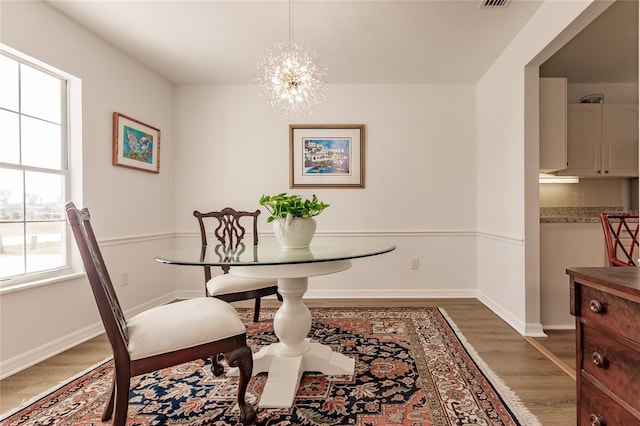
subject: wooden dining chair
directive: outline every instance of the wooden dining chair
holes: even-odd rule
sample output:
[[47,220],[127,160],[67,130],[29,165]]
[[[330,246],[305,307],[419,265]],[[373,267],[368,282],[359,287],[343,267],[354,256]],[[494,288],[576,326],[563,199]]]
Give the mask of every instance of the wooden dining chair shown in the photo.
[[[260,214],[260,210],[252,211],[240,211],[227,207],[221,210],[204,213],[195,210],[193,214],[197,219],[200,227],[202,248],[206,249],[208,244],[205,220],[211,219],[215,226],[214,233],[217,243],[214,250],[218,255],[221,261],[231,261],[233,256],[236,256],[244,250],[244,239],[246,232],[243,222],[251,221],[253,241],[251,246],[256,247],[258,243],[257,219]],[[205,294],[230,302],[244,300],[255,299],[253,321],[258,323],[262,296],[263,297],[275,294],[281,302],[282,298],[277,291],[277,279],[261,279],[240,277],[229,274],[230,266],[222,266],[222,274],[212,276],[211,266],[204,266],[205,284]]]
[[638,258],[638,234],[639,230],[638,213],[610,213],[602,212],[599,216],[603,228],[609,266],[636,266]]
[[[240,411],[240,420],[244,425],[253,424],[257,421],[255,410],[245,400],[247,386],[252,374],[253,364],[252,353],[246,342],[246,329],[235,308],[221,300],[204,297],[181,301],[149,309],[127,320],[124,315],[115,292],[90,222],[90,215],[87,209],[78,210],[70,201],[66,206],[66,213],[78,247],[113,354],[115,373],[113,377],[111,391],[101,419],[105,421],[113,417],[113,426],[124,426],[126,422],[131,378],[146,373],[194,360],[217,356],[222,353],[229,365],[239,369],[239,382],[237,392],[237,400]],[[221,365],[213,361],[212,366],[215,375],[221,375],[224,371]]]

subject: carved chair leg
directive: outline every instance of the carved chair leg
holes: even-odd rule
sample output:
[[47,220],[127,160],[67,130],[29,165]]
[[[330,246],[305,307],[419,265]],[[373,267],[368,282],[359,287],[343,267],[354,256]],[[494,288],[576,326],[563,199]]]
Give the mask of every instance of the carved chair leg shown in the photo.
[[113,426],[125,426],[127,417],[128,406],[130,386],[130,378],[127,370],[126,375],[122,371],[120,375],[116,369],[116,381],[115,404],[115,412],[113,418]]
[[238,404],[241,412],[240,417],[240,421],[245,425],[250,425],[255,424],[257,420],[257,416],[254,408],[246,402],[246,390],[252,374],[253,364],[253,358],[252,353],[249,347],[243,346],[225,354],[225,356],[230,366],[239,368],[239,381],[237,397]]
[[210,357],[211,361],[211,365],[212,364],[211,368],[213,373],[215,377],[221,376],[224,372],[224,367],[219,363],[218,359],[218,355],[214,355]]
[[115,367],[112,379],[110,394],[109,398],[106,403],[105,406],[102,417],[102,421],[105,422],[111,419],[113,413],[114,403],[114,399],[116,387],[116,378]]
[[259,318],[261,303],[261,298],[256,296],[255,301],[254,314],[253,318],[253,322],[255,323],[259,322]]

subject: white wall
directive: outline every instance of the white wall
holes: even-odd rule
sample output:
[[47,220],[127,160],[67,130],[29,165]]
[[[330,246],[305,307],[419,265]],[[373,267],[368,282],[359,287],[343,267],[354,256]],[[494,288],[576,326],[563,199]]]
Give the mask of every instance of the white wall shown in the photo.
[[[130,314],[146,307],[162,303],[173,298],[174,292],[172,277],[163,266],[153,261],[153,257],[160,250],[171,247],[173,234],[173,86],[161,77],[111,46],[40,1],[17,2],[3,1],[0,5],[0,42],[82,79],[82,119],[83,194],[74,194],[74,201],[90,208],[95,231],[100,242],[124,310]],[[0,295],[1,346],[0,351],[1,373],[3,377],[101,332],[102,328],[88,282],[83,278]],[[161,171],[159,175],[111,166],[112,128],[112,114],[115,110],[161,129]],[[118,285],[121,271],[129,271],[130,286],[124,287]]]
[[590,0],[569,2],[546,1],[477,84],[478,138],[477,156],[478,184],[477,223],[479,235],[477,248],[478,258],[478,282],[479,298],[523,334],[542,335],[540,316],[538,169],[538,80],[537,67],[567,41],[608,6],[611,2],[594,2]]
[[[351,271],[311,280],[309,297],[389,297],[474,296],[479,288],[479,297],[520,332],[539,331],[539,278],[532,272],[528,253],[539,244],[531,229],[538,233],[537,216],[537,151],[524,143],[538,123],[524,125],[533,107],[526,104],[524,66],[591,2],[546,2],[478,85],[352,85],[331,87],[328,100],[309,123],[353,123],[366,125],[366,189],[323,189],[294,191],[306,195],[315,192],[332,206],[319,217],[318,235],[345,235],[363,238],[379,238],[394,242],[399,248],[390,254],[355,261]],[[288,191],[288,120],[274,116],[251,86],[194,86],[173,88],[168,82],[40,2],[4,2],[0,4],[1,42],[83,79],[84,191],[82,203],[91,209],[96,230],[124,307],[130,313],[172,298],[202,294],[202,270],[156,264],[151,258],[172,246],[174,230],[177,234],[176,245],[198,242],[193,211],[229,206],[254,208],[261,193]],[[1,364],[3,376],[99,331],[98,316],[84,278],[1,295]],[[118,111],[162,129],[161,173],[157,175],[111,166],[111,112]],[[132,284],[123,288],[118,281],[120,272],[128,270]],[[419,270],[409,270],[411,257],[421,258]],[[268,236],[270,230],[263,221],[259,232]]]
[[[275,115],[258,95],[255,86],[185,86],[176,89],[176,139],[175,162],[176,177],[175,228],[181,237],[176,244],[197,243],[197,223],[192,214],[193,209],[211,210],[228,206],[245,209],[259,209],[258,200],[263,193],[291,192],[306,195],[314,193],[332,206],[318,218],[318,235],[350,235],[366,238],[383,238],[398,245],[397,251],[376,258],[356,260],[350,271],[325,277],[313,277],[307,297],[388,297],[475,296],[475,183],[475,89],[469,85],[346,85],[330,87],[328,103],[323,104],[311,122],[318,124],[352,123],[365,125],[366,189],[289,189],[289,157],[288,120]],[[202,272],[175,266],[177,289],[183,295],[203,294]],[[262,239],[272,232],[263,214],[259,230]],[[411,257],[420,257],[420,270],[410,270]]]

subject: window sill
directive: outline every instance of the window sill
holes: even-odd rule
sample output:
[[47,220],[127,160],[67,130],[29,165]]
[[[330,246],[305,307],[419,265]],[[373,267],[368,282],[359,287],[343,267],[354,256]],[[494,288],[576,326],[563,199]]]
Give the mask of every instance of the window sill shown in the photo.
[[11,293],[35,288],[60,282],[68,281],[86,276],[85,272],[72,272],[63,275],[59,275],[36,280],[11,284],[6,284],[2,287],[0,287],[0,295],[3,295]]

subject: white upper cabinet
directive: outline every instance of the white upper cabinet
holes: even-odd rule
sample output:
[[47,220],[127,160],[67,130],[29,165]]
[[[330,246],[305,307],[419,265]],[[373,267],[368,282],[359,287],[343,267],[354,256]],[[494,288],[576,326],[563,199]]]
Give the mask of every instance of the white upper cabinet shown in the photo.
[[604,172],[612,176],[632,176],[636,177],[639,175],[638,150],[638,104],[604,104],[602,111],[602,142],[603,146],[602,155],[602,163],[604,168]]
[[575,175],[583,177],[638,177],[638,104],[581,104],[568,104],[567,149],[567,168],[557,173],[561,175]]
[[602,127],[601,112],[601,104],[568,104],[568,131],[567,154],[567,168],[559,174],[565,174],[583,176],[600,176],[602,169],[601,131]]
[[567,78],[540,78],[539,83],[540,132],[539,136],[540,144],[540,155],[539,168],[541,172],[551,172],[561,170],[567,168]]

